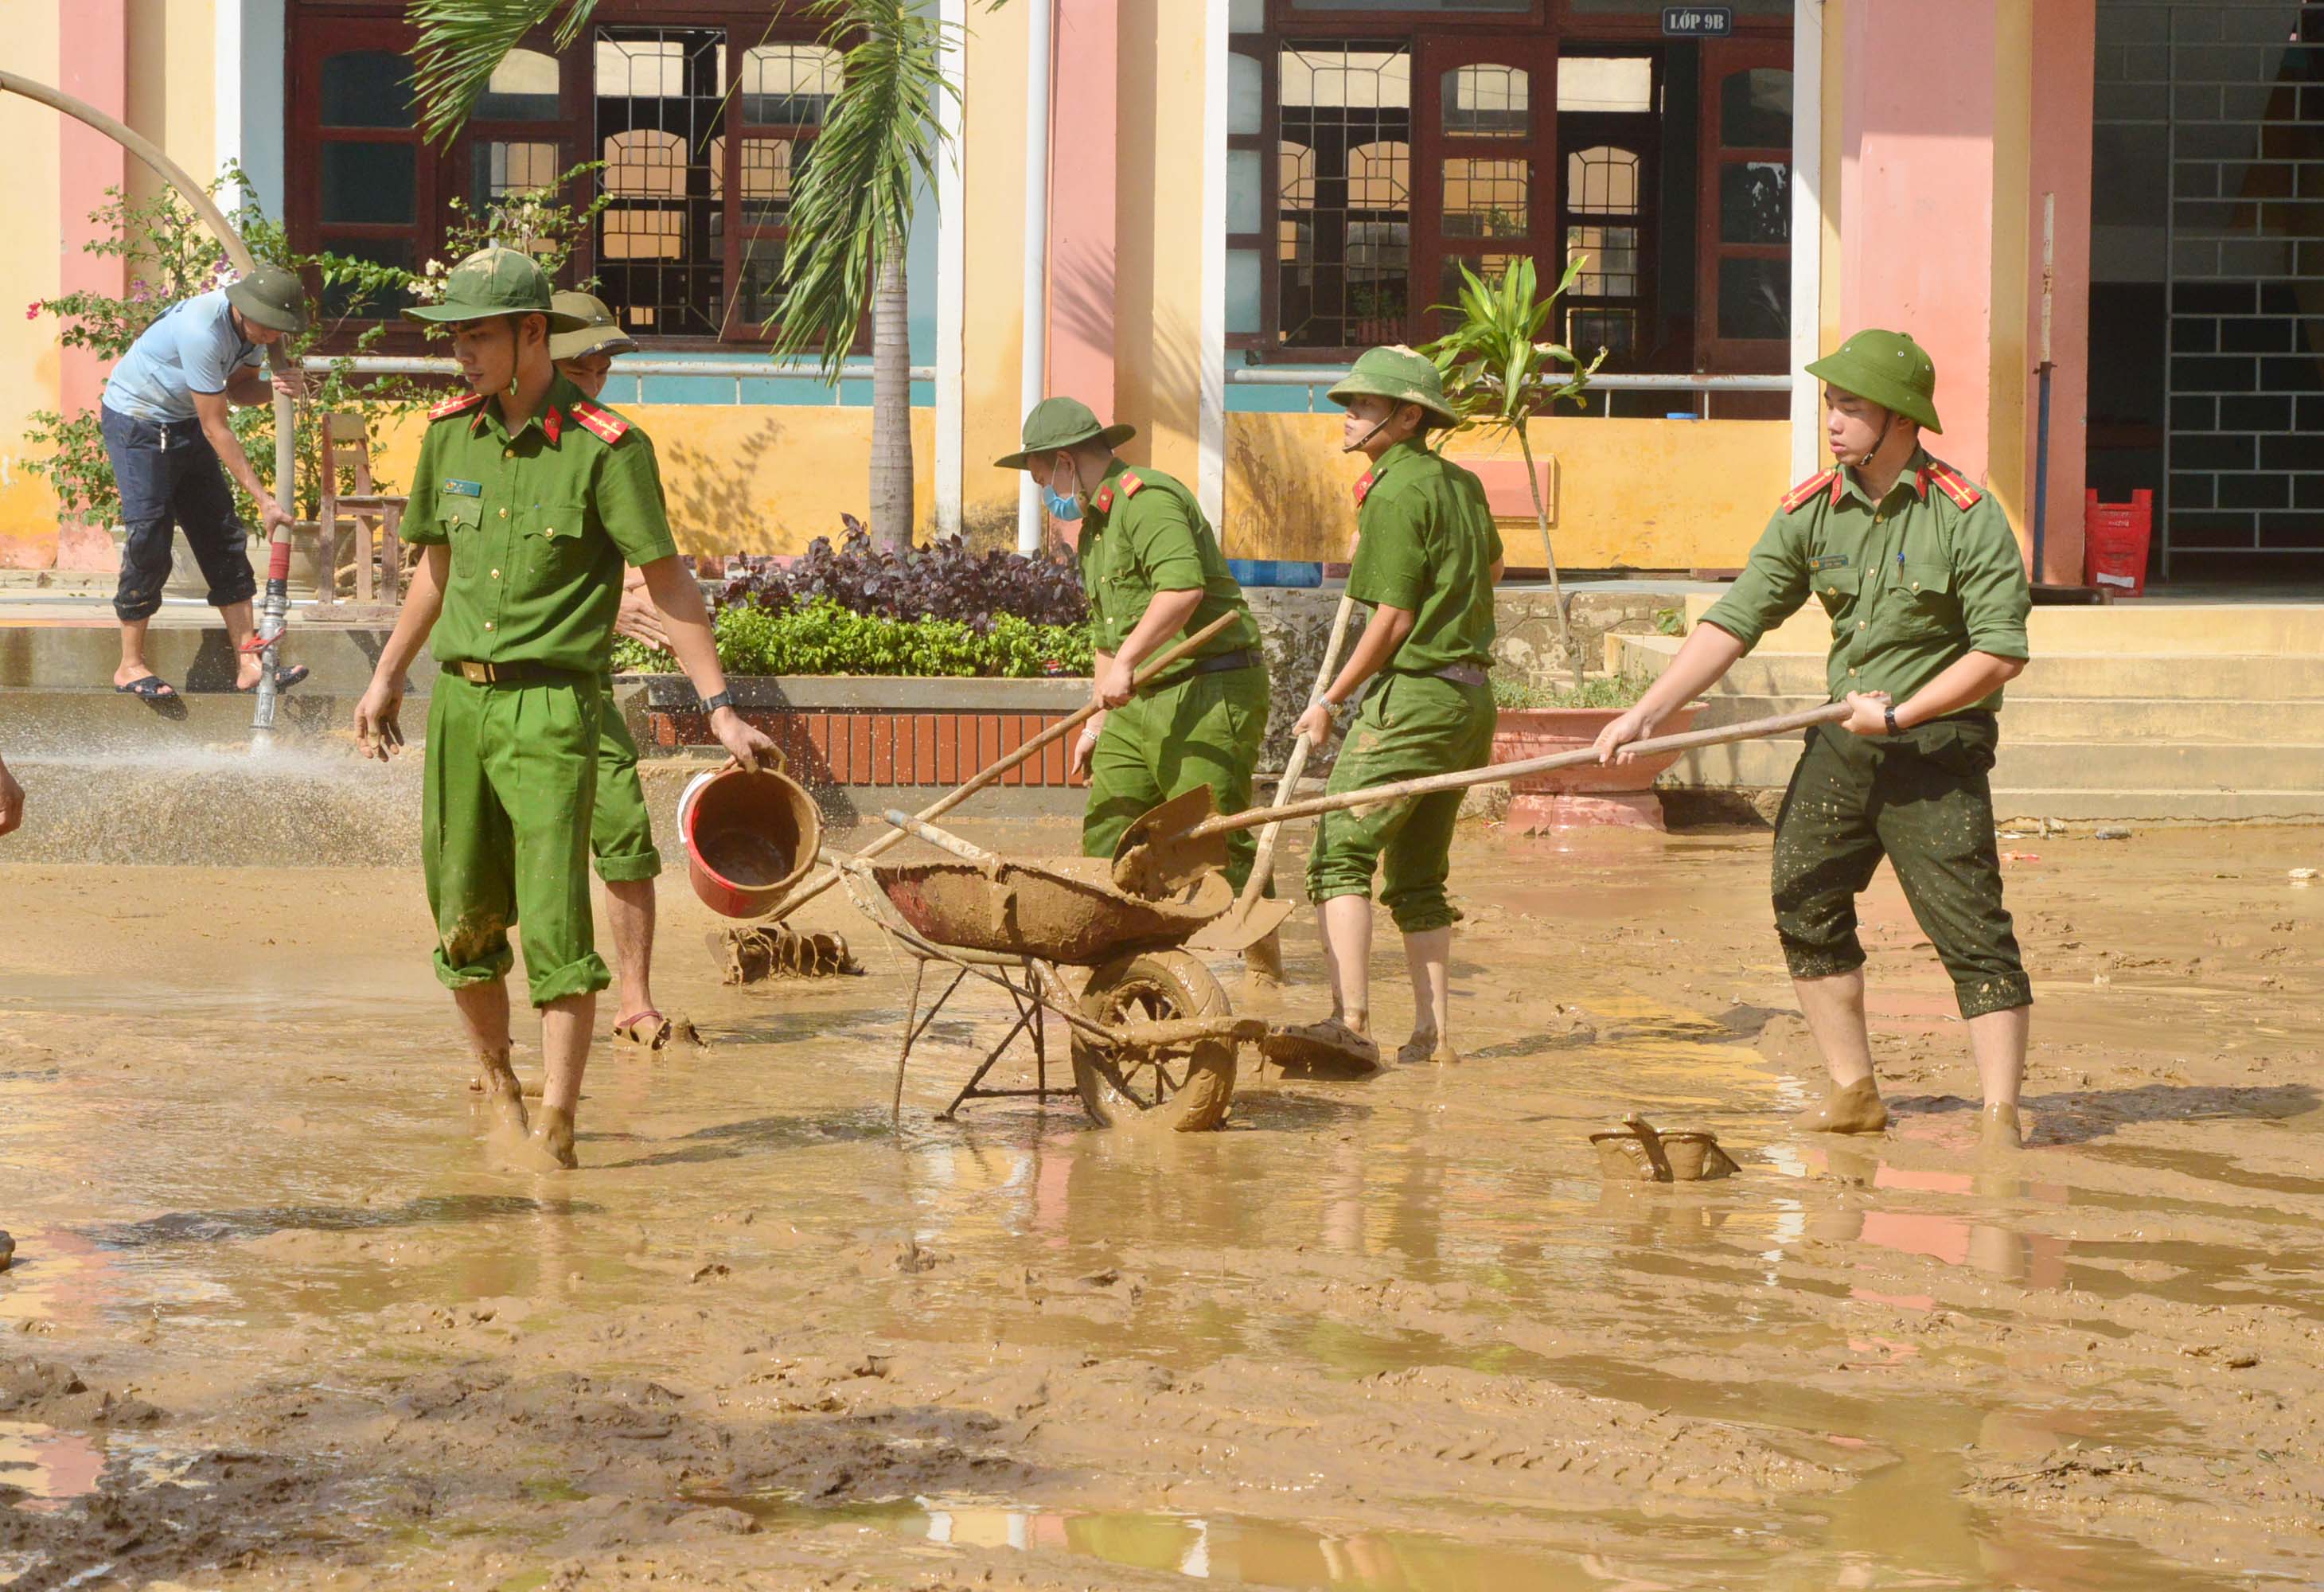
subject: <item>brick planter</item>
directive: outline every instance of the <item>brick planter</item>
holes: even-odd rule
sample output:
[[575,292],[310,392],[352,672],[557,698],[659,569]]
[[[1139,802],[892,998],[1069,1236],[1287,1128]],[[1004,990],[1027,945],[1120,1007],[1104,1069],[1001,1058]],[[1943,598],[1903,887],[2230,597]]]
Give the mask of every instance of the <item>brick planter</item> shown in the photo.
[[[1651,789],[1656,777],[1677,760],[1677,753],[1643,757],[1628,764],[1595,764],[1544,773],[1514,780],[1508,825],[1519,832],[1536,833],[1556,828],[1600,825],[1661,829],[1665,827],[1659,799]],[[1497,715],[1493,762],[1515,762],[1580,750],[1592,745],[1600,733],[1626,709],[1503,709]],[[1696,702],[1674,710],[1655,731],[1657,736],[1680,734],[1689,728],[1702,704]]]
[[[1087,678],[1027,680],[843,676],[839,677],[735,677],[729,680],[740,714],[777,741],[793,773],[831,804],[873,813],[897,795],[952,787],[1019,746],[1089,700]],[[642,752],[649,756],[715,745],[693,690],[680,675],[622,676],[616,693],[628,695]],[[1040,810],[1078,810],[1082,795],[1066,784],[1067,744],[1063,740],[1002,778],[999,786],[1036,799],[1023,804]]]

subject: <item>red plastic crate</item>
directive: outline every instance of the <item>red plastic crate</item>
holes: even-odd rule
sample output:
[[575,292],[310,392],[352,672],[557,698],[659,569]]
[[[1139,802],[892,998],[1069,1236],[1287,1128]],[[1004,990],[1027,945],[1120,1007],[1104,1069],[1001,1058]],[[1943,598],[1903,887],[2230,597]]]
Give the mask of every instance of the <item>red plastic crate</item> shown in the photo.
[[2087,493],[2085,538],[2085,578],[2088,584],[2100,587],[2117,597],[2136,597],[2144,595],[2152,537],[2152,491],[2135,490],[2129,504],[2102,504],[2096,490]]

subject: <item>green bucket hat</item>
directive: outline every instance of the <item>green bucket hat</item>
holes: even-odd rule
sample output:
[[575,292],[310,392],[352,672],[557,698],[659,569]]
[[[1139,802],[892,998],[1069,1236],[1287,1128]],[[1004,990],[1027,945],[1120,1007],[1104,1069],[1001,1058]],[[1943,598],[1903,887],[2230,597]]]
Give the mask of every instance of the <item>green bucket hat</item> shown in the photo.
[[1837,352],[1806,366],[1807,374],[1838,389],[1873,403],[1920,423],[1929,432],[1942,434],[1933,399],[1936,378],[1932,359],[1910,336],[1881,329],[1867,329],[1848,338]]
[[404,318],[420,322],[458,323],[514,314],[540,313],[547,317],[551,334],[579,330],[586,324],[579,317],[555,310],[549,279],[529,254],[491,245],[461,260],[450,272],[442,301],[404,309]]
[[1459,424],[1460,417],[1444,396],[1441,374],[1432,360],[1406,346],[1372,347],[1358,358],[1349,375],[1332,388],[1327,394],[1330,401],[1343,406],[1355,395],[1379,395],[1400,403],[1416,403],[1444,424]]
[[613,312],[595,295],[575,291],[558,291],[551,299],[552,311],[577,318],[584,323],[581,329],[558,333],[550,338],[549,352],[553,360],[577,359],[602,352],[610,355],[638,351],[640,345],[624,332]]
[[1135,427],[1126,424],[1102,426],[1091,408],[1071,397],[1058,396],[1043,400],[1026,416],[1021,431],[1021,449],[995,460],[996,467],[1009,469],[1022,468],[1035,454],[1055,452],[1094,439],[1109,449],[1116,449],[1137,434]]
[[262,263],[224,289],[229,303],[250,322],[294,336],[304,331],[307,322],[303,285],[296,273],[281,266]]

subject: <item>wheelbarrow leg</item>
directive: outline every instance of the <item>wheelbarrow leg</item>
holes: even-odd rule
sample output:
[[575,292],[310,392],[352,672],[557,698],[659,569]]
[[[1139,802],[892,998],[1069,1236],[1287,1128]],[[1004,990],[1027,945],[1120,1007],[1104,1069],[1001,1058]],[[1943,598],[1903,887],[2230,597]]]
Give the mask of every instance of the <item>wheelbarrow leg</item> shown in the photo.
[[[1033,998],[1031,1005],[1033,1015],[1031,1028],[1037,1067],[1037,1086],[1039,1098],[1045,1102],[1050,1092],[1047,1081],[1046,1071],[1047,1060],[1045,1038],[1047,1014],[1042,1008],[1038,998]],[[1034,978],[1028,958],[1027,969],[1028,986],[1032,985]]]
[[915,958],[915,979],[907,1022],[897,1063],[891,1106],[891,1131],[899,1130],[901,1100],[908,1059],[918,1034],[918,1004],[927,963]]
[[1019,997],[1018,1019],[986,1055],[973,1074],[937,1120],[947,1121],[954,1120],[960,1106],[971,1098],[1002,1097],[1022,1095],[1027,1091],[1010,1089],[986,1089],[982,1087],[982,1080],[1003,1058],[1018,1035],[1030,1026],[1037,1029],[1040,1010],[1038,1005],[1028,1005]]

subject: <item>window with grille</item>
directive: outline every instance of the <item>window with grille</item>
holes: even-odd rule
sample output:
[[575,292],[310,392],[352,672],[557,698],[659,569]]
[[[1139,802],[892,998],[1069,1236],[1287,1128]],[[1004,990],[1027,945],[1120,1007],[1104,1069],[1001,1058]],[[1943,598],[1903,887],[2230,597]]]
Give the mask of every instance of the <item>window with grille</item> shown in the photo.
[[[599,0],[589,32],[563,53],[540,34],[512,51],[493,75],[467,126],[447,151],[422,144],[410,93],[413,35],[399,0],[290,0],[290,221],[294,244],[414,267],[438,254],[457,199],[475,217],[593,161],[603,165],[562,195],[568,203],[605,200],[567,275],[598,279],[598,292],[634,336],[677,346],[763,342],[782,292],[792,196],[840,83],[840,54],[818,42],[824,21],[802,4],[698,9],[669,0]],[[330,306],[391,317],[398,305]]]

